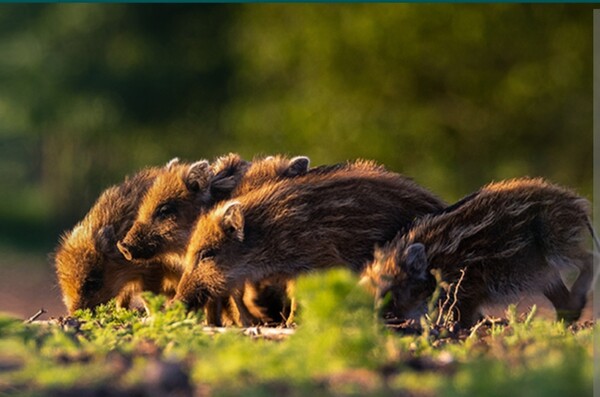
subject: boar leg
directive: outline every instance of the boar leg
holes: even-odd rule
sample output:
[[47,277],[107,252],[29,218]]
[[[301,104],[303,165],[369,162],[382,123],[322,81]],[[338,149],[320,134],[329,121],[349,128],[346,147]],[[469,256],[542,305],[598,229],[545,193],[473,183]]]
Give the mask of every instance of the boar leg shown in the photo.
[[133,288],[124,288],[119,294],[116,298],[116,306],[119,308],[129,308],[134,293],[132,289]]
[[573,307],[572,302],[571,294],[558,275],[557,274],[558,281],[547,286],[544,291],[544,295],[548,298],[553,305],[556,311],[557,319],[566,321],[567,322],[571,322],[577,320],[580,315],[582,307]]
[[219,298],[211,299],[207,302],[205,309],[206,320],[208,325],[213,325],[217,327],[222,327],[223,302],[223,298]]
[[580,256],[579,262],[579,274],[575,282],[571,288],[569,302],[571,309],[577,313],[577,317],[574,320],[578,319],[581,312],[585,306],[587,301],[587,296],[593,284],[594,278],[593,254],[587,252]]
[[548,286],[544,292],[545,296],[550,300],[556,309],[557,313],[557,318],[570,322],[578,320],[587,301],[587,295],[592,285],[594,276],[593,261],[593,255],[588,252],[584,252],[573,258],[572,261],[579,269],[579,274],[570,291],[566,287],[557,273],[555,278],[559,281]]
[[462,328],[470,328],[479,321],[482,317],[479,309],[480,307],[480,303],[472,302],[471,300],[463,298],[459,300],[456,306],[458,316],[456,317],[459,323]]
[[210,299],[205,306],[205,312],[207,325],[219,327],[235,325],[239,325],[239,315],[232,298],[229,296],[222,296],[216,298]]
[[140,294],[142,291],[141,287],[143,284],[143,280],[138,280],[129,283],[123,288],[119,294],[116,299],[117,303],[117,307],[132,310],[136,310],[144,312],[148,315],[151,314],[145,301]]
[[[143,274],[141,281],[141,292],[148,291],[154,294],[159,294],[163,292],[163,281],[164,275],[162,269],[153,269],[153,272],[148,271]],[[150,314],[149,307],[145,299],[138,292],[136,295],[138,302],[137,303],[142,305],[139,308],[144,310],[149,316]],[[169,298],[173,298],[172,294]]]
[[240,319],[240,315],[237,306],[233,297],[228,295],[227,298],[223,298],[223,303],[222,322],[224,326],[241,326]]
[[[294,322],[295,318],[295,314],[297,309],[297,303],[295,295],[295,280],[291,280],[287,282],[286,289],[287,294],[290,299],[290,303],[289,314],[286,319],[285,323],[286,327],[291,327]],[[284,312],[282,315],[285,318]]]
[[243,327],[247,327],[261,324],[260,320],[255,317],[249,310],[244,301],[243,297],[245,289],[242,287],[235,290],[232,295],[238,311],[241,324]]
[[[280,277],[273,277],[261,281],[252,283],[247,282],[245,286],[244,301],[253,314],[263,322],[272,322],[279,323],[286,322],[290,315],[290,287],[288,284],[292,282]],[[289,321],[293,321],[293,316]]]

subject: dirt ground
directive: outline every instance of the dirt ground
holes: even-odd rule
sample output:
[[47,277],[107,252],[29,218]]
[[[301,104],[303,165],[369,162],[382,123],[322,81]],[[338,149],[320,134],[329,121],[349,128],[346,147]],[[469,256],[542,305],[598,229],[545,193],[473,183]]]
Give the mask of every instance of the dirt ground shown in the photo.
[[13,252],[0,251],[0,312],[9,313],[22,318],[28,318],[42,308],[48,312],[42,319],[51,316],[56,317],[66,314],[66,310],[62,302],[60,290],[54,274],[54,270],[46,256],[42,254],[25,255]]
[[[12,252],[0,252],[0,312],[9,313],[24,319],[28,318],[42,308],[48,312],[39,319],[66,315],[66,311],[61,299],[61,294],[55,277],[54,270],[46,256],[41,254],[33,255],[25,255]],[[527,311],[532,304],[537,304],[539,315],[550,318],[554,318],[554,310],[548,300],[542,296],[524,297],[518,305],[519,311]],[[592,299],[590,298],[582,316],[581,321],[591,320],[597,318],[600,307],[593,311]],[[499,306],[487,309],[485,313],[498,317],[502,317],[506,306]]]

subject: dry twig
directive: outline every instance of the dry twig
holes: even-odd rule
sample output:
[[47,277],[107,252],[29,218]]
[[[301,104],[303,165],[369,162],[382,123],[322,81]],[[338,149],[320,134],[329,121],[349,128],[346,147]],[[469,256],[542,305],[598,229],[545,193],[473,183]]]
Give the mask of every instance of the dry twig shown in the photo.
[[42,308],[32,316],[27,320],[26,319],[25,324],[30,324],[42,315],[48,312],[43,308]]
[[449,308],[448,313],[449,313],[443,326],[447,326],[450,320],[450,316],[452,316],[453,311],[458,301],[458,299],[457,294],[466,273],[466,267],[462,269],[460,269],[461,275],[455,287],[453,295],[453,301],[450,307]]

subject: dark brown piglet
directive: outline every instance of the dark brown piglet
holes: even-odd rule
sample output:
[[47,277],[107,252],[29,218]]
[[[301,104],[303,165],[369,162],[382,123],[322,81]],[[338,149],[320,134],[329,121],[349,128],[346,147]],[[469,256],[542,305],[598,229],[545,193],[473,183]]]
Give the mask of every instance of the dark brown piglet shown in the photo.
[[[590,229],[588,201],[571,191],[539,179],[522,178],[490,184],[438,215],[427,216],[420,220],[405,235],[399,235],[389,244],[377,250],[376,259],[365,271],[365,276],[374,281],[379,299],[390,292],[391,296],[387,311],[400,318],[417,317],[426,312],[427,303],[437,284],[431,270],[439,269],[443,281],[457,287],[454,318],[458,318],[462,326],[469,326],[479,319],[481,307],[489,304],[515,302],[523,294],[544,293],[556,308],[558,317],[571,322],[578,319],[584,306],[593,278],[593,254],[583,247],[586,231]],[[560,269],[578,268],[579,276],[569,291],[561,279]],[[446,300],[446,291],[440,299]]]

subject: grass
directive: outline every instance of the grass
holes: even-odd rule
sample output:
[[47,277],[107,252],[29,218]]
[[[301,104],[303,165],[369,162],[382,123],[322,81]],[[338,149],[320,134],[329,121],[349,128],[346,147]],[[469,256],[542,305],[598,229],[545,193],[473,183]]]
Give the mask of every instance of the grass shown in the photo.
[[202,314],[187,313],[183,306],[175,305],[167,310],[163,308],[164,298],[146,296],[150,309],[149,315],[117,308],[111,303],[94,311],[81,311],[74,317],[47,323],[25,324],[20,320],[0,315],[0,394],[32,396],[76,395],[99,395],[256,396],[357,396],[364,395],[387,396],[584,396],[592,394],[593,372],[593,334],[600,329],[597,325],[585,324],[573,327],[535,317],[535,308],[526,316],[518,316],[514,307],[508,307],[506,319],[493,324],[483,324],[475,330],[455,330],[422,320],[423,332],[407,332],[410,328],[392,330],[376,318],[372,300],[358,285],[355,277],[344,270],[303,277],[298,281],[297,294],[301,307],[294,335],[275,338],[246,335],[235,329],[222,333],[207,333],[202,324]]

